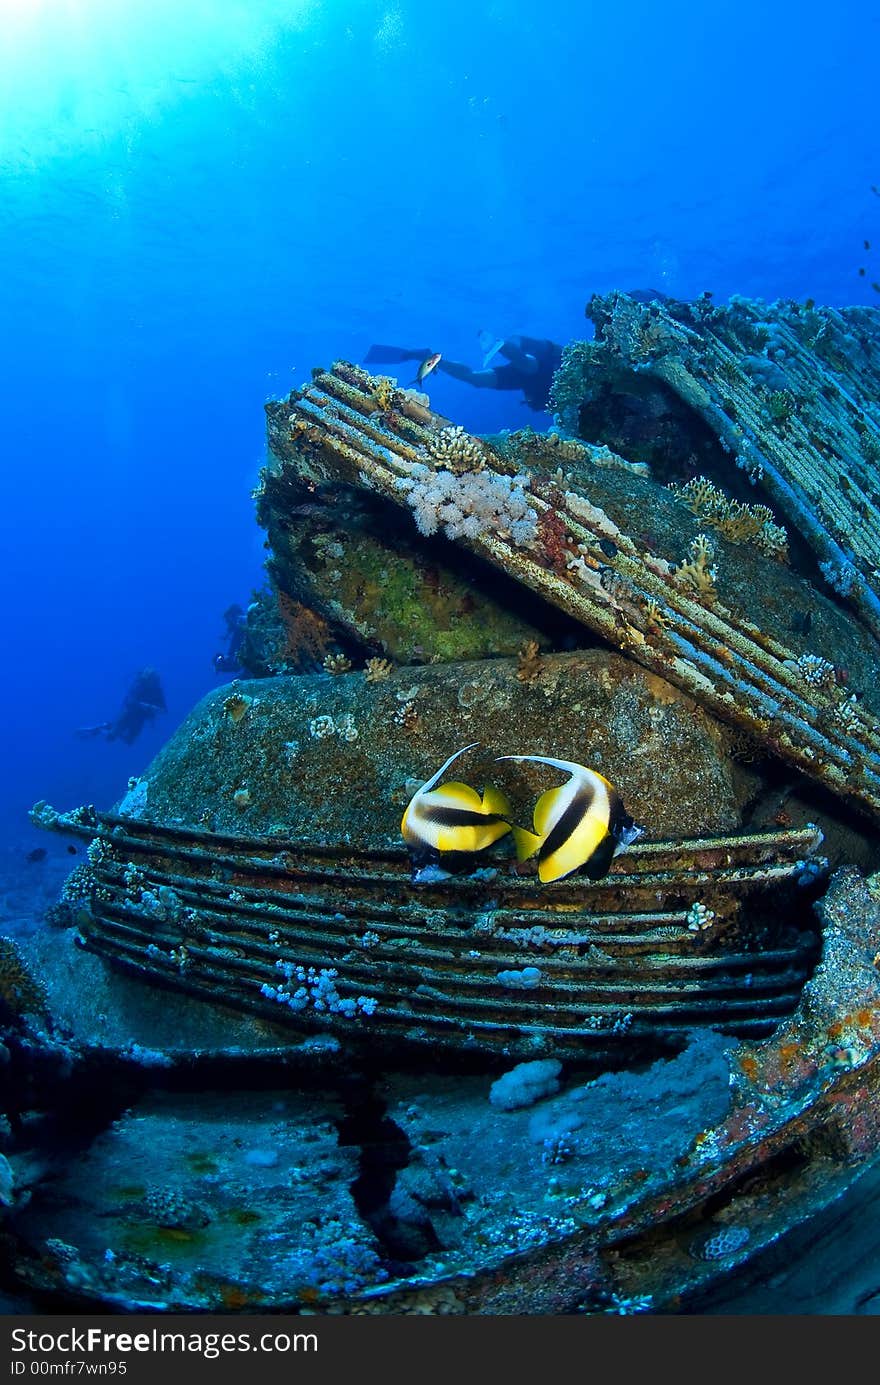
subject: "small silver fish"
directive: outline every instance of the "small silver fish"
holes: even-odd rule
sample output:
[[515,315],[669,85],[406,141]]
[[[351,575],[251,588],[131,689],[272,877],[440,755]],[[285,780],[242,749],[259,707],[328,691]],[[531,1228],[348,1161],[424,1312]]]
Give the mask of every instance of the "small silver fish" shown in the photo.
[[421,385],[424,381],[438,366],[442,358],[442,354],[438,352],[429,356],[419,365],[416,376],[410,386],[418,384]]

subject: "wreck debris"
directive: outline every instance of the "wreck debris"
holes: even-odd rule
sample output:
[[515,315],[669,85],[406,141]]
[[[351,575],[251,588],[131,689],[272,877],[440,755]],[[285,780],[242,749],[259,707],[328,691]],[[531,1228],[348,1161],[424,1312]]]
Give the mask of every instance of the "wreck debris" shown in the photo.
[[[880,1047],[878,881],[839,871],[821,904],[822,954],[807,908],[827,870],[818,829],[785,830],[793,817],[777,811],[778,831],[732,835],[726,807],[682,839],[640,842],[598,883],[574,877],[543,891],[508,852],[474,875],[414,884],[386,829],[399,791],[440,732],[436,710],[444,689],[457,726],[476,708],[496,736],[501,722],[551,736],[607,726],[584,675],[595,654],[606,691],[637,684],[630,698],[653,728],[679,715],[708,725],[707,768],[727,774],[716,727],[691,698],[734,726],[733,735],[800,765],[830,758],[853,787],[847,795],[823,763],[813,776],[876,812],[878,748],[871,714],[824,642],[796,651],[732,609],[729,549],[715,569],[715,537],[699,533],[678,568],[591,484],[584,456],[566,455],[574,470],[535,468],[434,418],[423,400],[347,366],[337,376],[364,399],[338,399],[300,417],[288,402],[290,482],[349,491],[355,505],[407,504],[405,477],[445,474],[485,495],[519,490],[535,525],[520,543],[496,507],[476,533],[464,509],[440,515],[457,488],[440,497],[437,528],[617,647],[559,656],[529,638],[514,661],[411,670],[387,688],[388,660],[372,659],[377,675],[274,679],[250,694],[208,696],[190,761],[179,744],[146,772],[135,811],[59,813],[38,804],[35,821],[91,840],[72,915],[93,976],[105,957],[157,988],[187,992],[229,1022],[312,1034],[273,1051],[277,1064],[335,1050],[350,1100],[353,1053],[411,1049],[452,1057],[462,1142],[441,1119],[449,1093],[424,1074],[382,1073],[387,1108],[361,1136],[365,1158],[381,1123],[404,1135],[386,1210],[414,1207],[421,1231],[401,1217],[391,1234],[350,1205],[358,1157],[352,1144],[337,1158],[336,1095],[312,1087],[292,1104],[318,1120],[322,1159],[314,1220],[300,1201],[280,1280],[250,1257],[257,1239],[238,1238],[236,1276],[216,1282],[198,1246],[186,1266],[128,1260],[108,1234],[114,1208],[103,1210],[98,1251],[37,1232],[15,1272],[45,1292],[68,1285],[122,1307],[136,1284],[142,1302],[251,1311],[283,1304],[345,1312],[646,1312],[680,1304],[817,1212],[877,1153],[875,1098]],[[675,1105],[654,1114],[679,1143],[629,1142],[592,1184],[584,1148],[598,1144],[586,1110],[644,1126],[645,1095],[665,1089],[650,1073],[607,1072],[580,1090],[555,1055],[587,1063],[662,1055]],[[132,1206],[155,1230],[191,1234],[229,1213],[221,1200],[237,1181],[217,1179],[202,1197],[173,1165]],[[310,765],[328,780],[346,761],[350,793],[371,782],[350,820],[293,813],[308,797]],[[475,1190],[474,1134],[488,1106],[511,1163],[482,1158],[492,1180]],[[782,433],[794,427],[793,394],[766,370],[767,410]],[[630,773],[663,762],[656,740],[613,732],[631,749]],[[277,1163],[279,1151],[262,1140],[242,1157],[250,1174]],[[267,1215],[259,1237],[276,1242],[265,1202],[237,1210],[243,1225]],[[481,1065],[477,1102],[462,1097],[464,1057]],[[723,539],[748,536],[763,507],[745,507]],[[368,847],[347,830],[369,802]],[[196,772],[169,799],[168,786],[186,763]],[[337,561],[335,532],[309,538]],[[143,1116],[136,1111],[126,1128],[143,1149]],[[493,1089],[486,1073],[520,1061]],[[362,419],[386,441],[363,446]],[[386,647],[363,628],[361,651]],[[325,1210],[327,1187],[339,1194],[338,1209]],[[181,1062],[201,1061],[180,1038]],[[333,438],[327,425],[357,415]]]
[[[427,548],[417,526],[397,525],[391,538],[384,505],[374,497],[368,476],[355,473],[351,484],[321,480],[321,427],[311,422],[299,428],[289,400],[267,405],[270,458],[256,494],[258,520],[267,530],[271,555],[268,569],[281,608],[298,616],[302,605],[316,612],[328,632],[318,659],[331,647],[329,631],[338,632],[347,654],[371,657],[377,650],[397,664],[425,662],[435,656],[450,661],[515,653],[526,639],[546,637],[546,631],[533,625],[535,602],[515,605],[493,584],[474,584],[453,548],[444,553],[439,542]],[[365,382],[363,423],[373,437],[394,436],[418,427],[412,438],[409,500],[425,534],[477,527],[503,511],[511,524],[528,519],[528,503],[490,469],[482,483],[477,458],[493,455],[487,446],[452,428],[409,395],[401,394],[391,413],[376,412],[370,377],[360,371],[355,377]],[[276,658],[268,672],[302,671],[308,661],[290,659],[285,669]],[[439,462],[427,449],[442,434]],[[421,428],[412,419],[430,420],[437,427]],[[299,635],[300,620],[293,619],[293,636]],[[432,483],[420,488],[419,476]]]
[[[96,894],[89,919],[79,926],[86,946],[146,977],[295,1026],[321,1026],[372,1041],[494,1051],[523,1057],[570,1052],[600,1056],[626,1042],[657,1042],[686,1028],[708,1024],[736,1034],[765,1035],[793,1008],[811,968],[816,942],[810,932],[794,933],[757,952],[743,945],[734,922],[745,893],[796,883],[822,838],[815,829],[634,845],[600,882],[572,877],[547,890],[527,878],[491,873],[411,886],[406,852],[296,847],[287,839],[254,838],[147,824],[101,815]],[[728,941],[716,941],[710,953],[696,947],[691,923],[709,916],[726,922]],[[323,979],[336,1004],[311,1005],[308,991]],[[513,989],[500,978],[529,971],[538,979]],[[126,882],[134,867],[145,887],[133,895]],[[313,977],[299,1004],[296,980],[300,973]],[[57,828],[89,835],[62,814]],[[153,908],[153,901],[173,898],[174,907]],[[357,942],[368,932],[375,939],[367,949]],[[185,947],[186,968],[176,959]]]
[[871,308],[830,309],[784,301],[771,304],[736,296],[726,307],[706,301],[643,304],[620,292],[592,298],[587,311],[596,324],[596,341],[568,349],[555,388],[564,420],[605,371],[662,383],[714,433],[729,461],[759,487],[810,543],[829,586],[856,608],[869,627],[880,638],[880,513],[876,454],[880,440],[880,419],[876,406],[880,377],[880,310]]
[[297,669],[307,668],[323,658],[332,639],[332,634],[328,623],[322,616],[302,603],[291,598],[280,591],[277,597],[277,607],[281,620],[283,636],[278,655],[282,665]]
[[[872,717],[854,703],[841,715],[842,689],[805,687],[792,651],[720,602],[707,549],[690,559],[700,571],[700,592],[683,589],[671,564],[656,557],[583,495],[543,488],[533,478],[527,505],[539,520],[551,510],[564,527],[563,541],[570,546],[571,567],[547,566],[533,538],[521,545],[502,529],[459,534],[458,541],[693,697],[715,716],[764,744],[775,754],[847,800],[880,815],[880,735]],[[446,423],[404,403],[393,429],[371,412],[372,379],[364,370],[339,362],[331,372],[317,372],[312,384],[293,394],[285,405],[286,436],[279,436],[280,420],[269,423],[275,454],[323,482],[364,485],[398,505],[406,501],[400,486],[423,474],[429,437]],[[316,441],[305,459],[296,452],[301,422]],[[649,600],[664,610],[665,625],[645,615]],[[602,580],[605,571],[628,583],[625,592]],[[501,478],[511,479],[502,462],[491,462]],[[485,457],[481,477],[493,474]]]
[[651,468],[644,463],[630,461],[602,444],[596,444],[561,433],[555,429],[545,432],[537,432],[529,427],[491,438],[495,454],[513,461],[518,468],[532,467],[540,463],[555,467],[555,479],[562,485],[571,479],[573,471],[594,468],[611,468],[639,476],[648,476]]
[[[607,1074],[588,1089],[545,1095],[540,1108],[490,1104],[491,1082],[487,1075],[457,1081],[454,1119],[446,1089],[430,1090],[424,1076],[389,1074],[390,1116],[408,1140],[408,1162],[396,1188],[428,1185],[428,1148],[451,1168],[468,1210],[452,1229],[465,1234],[419,1264],[416,1273],[389,1272],[384,1252],[351,1207],[346,1248],[340,1231],[313,1241],[311,1225],[288,1234],[299,1272],[278,1284],[263,1261],[248,1260],[249,1279],[241,1262],[257,1247],[246,1230],[234,1239],[236,1271],[216,1280],[205,1268],[206,1249],[199,1245],[164,1276],[142,1263],[139,1275],[117,1250],[125,1219],[104,1195],[119,1179],[78,1179],[99,1193],[89,1206],[106,1207],[97,1236],[75,1250],[68,1217],[64,1246],[48,1247],[31,1225],[32,1248],[19,1246],[15,1272],[34,1287],[63,1289],[68,1266],[74,1266],[78,1291],[97,1302],[124,1306],[136,1283],[141,1303],[164,1304],[173,1288],[176,1303],[192,1308],[311,1306],[338,1312],[444,1311],[450,1295],[464,1312],[602,1313],[648,1302],[657,1311],[692,1306],[695,1295],[720,1285],[730,1270],[831,1206],[858,1173],[875,1165],[877,1123],[873,1106],[880,1056],[880,977],[872,961],[880,945],[876,885],[848,869],[837,874],[821,907],[825,929],[822,957],[794,1013],[765,1041],[725,1042],[705,1033],[675,1059],[653,1065],[651,1073]],[[602,1107],[603,1082],[624,1082],[630,1098],[622,1103],[613,1084],[605,1094],[606,1121],[624,1106],[630,1123],[639,1121],[637,1093],[657,1093],[663,1069],[670,1069],[658,1120],[668,1131],[687,1065],[703,1096],[704,1120],[696,1124],[692,1097],[676,1127],[677,1148],[664,1158],[626,1141],[627,1165],[617,1159],[599,1179],[586,1173],[584,1133],[570,1117]],[[217,1109],[189,1092],[183,1100],[140,1103],[87,1156],[94,1171],[121,1137],[143,1151],[145,1120],[177,1122],[191,1152],[193,1121],[200,1121],[199,1160],[221,1158],[208,1139]],[[481,1110],[535,1192],[508,1220],[495,1202],[482,1202],[487,1177],[497,1192],[496,1163],[472,1155]],[[265,1236],[274,1173],[267,1139],[273,1108],[262,1102],[259,1123],[240,1124],[231,1162],[245,1165],[262,1217],[254,1233]],[[315,1176],[295,1185],[305,1197],[327,1199],[326,1170],[332,1166],[339,1198],[350,1188],[357,1166],[357,1149],[339,1144],[333,1124],[319,1118],[318,1143],[307,1146]],[[285,1083],[286,1131],[298,1113],[333,1113],[333,1078],[315,1050],[292,1067],[305,1084],[308,1061],[320,1072],[325,1093]],[[164,1214],[166,1193],[181,1189],[180,1141],[155,1140],[165,1153],[158,1170],[150,1141],[143,1159],[150,1196]],[[188,1202],[221,1219],[226,1179],[184,1189]],[[95,1087],[81,1056],[66,1055],[65,1086]],[[280,1167],[303,1163],[303,1155],[286,1135],[273,1150]],[[304,967],[306,987],[339,995],[339,976],[323,981]],[[523,1058],[551,1078],[554,1070],[533,1053]],[[222,1099],[243,1117],[241,1095],[231,1092]],[[254,1183],[265,1166],[268,1180],[259,1201]],[[326,1273],[329,1262],[346,1266],[344,1275]],[[224,963],[232,971],[238,953],[229,948]],[[141,1167],[126,1150],[122,1167]]]

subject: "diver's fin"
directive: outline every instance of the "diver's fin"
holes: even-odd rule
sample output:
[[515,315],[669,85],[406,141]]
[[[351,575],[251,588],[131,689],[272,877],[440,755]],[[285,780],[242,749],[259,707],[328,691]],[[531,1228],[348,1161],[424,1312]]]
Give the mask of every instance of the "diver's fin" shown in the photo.
[[543,838],[522,828],[513,825],[512,829],[518,860],[523,861],[534,855],[540,848]]
[[478,340],[482,357],[481,368],[486,370],[504,345],[504,338],[500,338],[485,330],[481,330],[478,334]]
[[397,364],[411,360],[423,360],[431,355],[431,348],[403,348],[391,345],[379,344],[372,344],[368,349],[364,357],[364,363],[373,364]]

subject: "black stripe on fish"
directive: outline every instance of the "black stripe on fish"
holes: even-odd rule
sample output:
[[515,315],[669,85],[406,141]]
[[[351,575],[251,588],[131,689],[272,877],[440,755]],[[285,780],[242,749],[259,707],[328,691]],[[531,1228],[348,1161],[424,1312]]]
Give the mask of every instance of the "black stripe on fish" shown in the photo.
[[622,799],[615,790],[609,790],[609,831],[599,843],[593,854],[581,869],[589,879],[599,879],[608,873],[613,859],[626,832],[634,826],[634,820],[625,810]]
[[436,826],[451,827],[483,826],[505,821],[497,814],[488,814],[479,812],[475,810],[461,809],[449,806],[430,805],[424,804],[421,808],[421,814],[424,820]]
[[619,843],[623,838],[635,825],[634,820],[626,811],[622,800],[616,791],[609,791],[610,813],[609,830],[615,842]]
[[412,878],[415,883],[420,883],[419,874],[427,867],[434,867],[445,875],[469,875],[479,868],[484,857],[480,852],[442,851],[428,846],[410,847],[410,857],[412,868]]
[[569,805],[555,824],[546,838],[539,853],[539,860],[545,860],[562,847],[588,813],[594,798],[594,793],[585,789],[577,792]]
[[593,853],[580,869],[589,879],[599,879],[607,874],[618,846],[617,838],[607,832],[595,849]]

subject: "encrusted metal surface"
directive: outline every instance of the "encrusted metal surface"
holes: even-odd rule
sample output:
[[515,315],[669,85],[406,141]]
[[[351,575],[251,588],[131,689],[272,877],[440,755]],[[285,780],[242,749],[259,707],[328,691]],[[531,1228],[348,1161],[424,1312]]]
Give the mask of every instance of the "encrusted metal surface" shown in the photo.
[[[572,877],[549,888],[491,867],[477,876],[413,885],[405,853],[306,848],[273,838],[234,838],[102,816],[90,854],[94,885],[90,909],[80,924],[86,946],[153,979],[251,1010],[300,1029],[330,1029],[365,1043],[389,1040],[528,1056],[549,1052],[605,1053],[624,1040],[650,1040],[698,1025],[721,1026],[737,1034],[765,1035],[794,1008],[815,959],[816,937],[811,931],[782,930],[758,948],[738,914],[742,895],[794,882],[822,838],[817,829],[636,845],[601,882]],[[69,816],[56,822],[61,831],[77,827]]]
[[[876,815],[880,812],[880,737],[873,716],[829,679],[817,685],[792,650],[716,600],[704,605],[673,580],[673,569],[582,496],[533,480],[527,495],[539,528],[545,515],[579,557],[560,570],[540,544],[518,545],[503,529],[486,527],[476,535],[456,540],[594,631],[642,665],[681,688],[717,717],[749,734],[772,752],[841,796]],[[291,460],[301,478],[344,482],[374,491],[398,505],[406,504],[404,484],[418,467],[438,467],[427,445],[446,424],[401,391],[394,391],[389,405],[378,382],[357,367],[338,362],[332,372],[317,372],[312,384],[295,393],[270,418],[270,442],[278,459]],[[484,467],[505,475],[512,468],[484,449]]]
[[[444,1087],[433,1074],[384,1074],[382,1088],[396,1122],[394,1156],[409,1141],[409,1161],[398,1187],[425,1187],[426,1169],[451,1170],[475,1195],[454,1207],[452,1241],[408,1268],[384,1263],[349,1196],[354,1150],[334,1137],[339,1095],[298,1086],[248,1106],[237,1093],[143,1098],[96,1143],[85,1164],[78,1159],[62,1178],[55,1171],[48,1203],[35,1194],[19,1215],[14,1265],[18,1281],[42,1292],[76,1292],[79,1303],[185,1311],[321,1311],[337,1313],[636,1313],[681,1310],[766,1250],[790,1255],[790,1238],[840,1206],[842,1194],[862,1180],[864,1215],[877,1179],[877,1088],[880,1047],[878,883],[852,870],[837,872],[819,909],[824,926],[822,956],[794,1012],[766,1041],[723,1044],[692,1036],[692,1051],[711,1071],[721,1109],[702,1126],[680,1074],[663,1082],[679,1059],[624,1078],[630,1105],[605,1099],[604,1120],[641,1124],[638,1099],[663,1102],[661,1120],[673,1123],[687,1091],[673,1158],[621,1141],[600,1176],[587,1174],[597,1131],[587,1126],[584,1145],[545,1161],[535,1138],[592,1099],[594,1119],[602,1109],[602,1078],[522,1114],[496,1111],[486,1101],[487,1079],[452,1073]],[[72,1056],[54,1042],[46,1056],[69,1099]],[[10,1049],[12,1067],[39,1052],[31,1037]],[[149,1186],[145,1199],[124,1182],[133,1163]],[[181,1187],[181,1169],[190,1161],[211,1175]],[[75,1081],[94,1084],[94,1073],[73,1054]],[[315,1261],[315,1229],[327,1225],[331,1274],[324,1243]],[[335,1182],[337,1201],[328,1205],[327,1168],[348,1174]],[[297,1148],[297,1122],[310,1126],[311,1140]],[[446,1205],[433,1201],[427,1210],[439,1220]],[[283,1243],[284,1257],[273,1257],[270,1243]],[[139,1055],[128,1053],[128,1066],[138,1072]],[[220,1160],[228,1182],[212,1171]]]
[[[583,382],[603,351],[612,377],[652,377],[650,392],[707,435],[715,480],[733,459],[811,543],[827,582],[861,617],[816,594],[812,561],[795,535],[785,569],[786,530],[768,520],[780,551],[750,565],[722,552],[717,583],[712,540],[664,517],[641,532],[633,516],[647,495],[678,508],[653,475],[601,490],[587,459],[564,473],[580,443],[512,435],[494,447],[447,425],[420,398],[342,362],[268,411],[271,460],[261,479],[260,502],[272,515],[273,581],[289,603],[285,667],[295,667],[291,611],[341,642],[323,661],[328,676],[379,650],[399,663],[446,661],[441,673],[377,670],[280,689],[274,680],[208,698],[113,814],[35,807],[34,822],[88,841],[88,859],[68,881],[29,989],[22,957],[10,954],[12,1026],[3,1033],[9,1110],[61,1113],[108,1087],[107,1129],[40,1193],[38,1160],[10,1155],[16,1233],[6,1243],[18,1282],[117,1308],[423,1313],[618,1313],[677,1310],[827,1211],[857,1177],[876,1187],[880,1056],[880,876],[826,870],[818,827],[721,836],[733,823],[793,824],[818,811],[836,860],[848,850],[832,806],[789,812],[773,768],[750,797],[723,756],[737,740],[779,756],[861,809],[880,811],[880,738],[870,709],[880,536],[877,514],[877,315],[785,305],[640,304],[613,294],[594,301],[600,340],[582,347]],[[509,724],[525,740],[559,735],[596,755],[650,832],[688,840],[640,841],[598,882],[575,876],[545,887],[502,846],[473,874],[414,882],[395,832],[413,771],[440,763],[449,745],[479,740],[491,757],[506,749]],[[509,578],[492,634],[479,600],[467,601],[455,643],[393,642],[420,592],[438,587],[430,555],[445,554],[478,595],[486,568],[430,537],[439,532]],[[315,586],[317,616],[304,605],[313,535],[279,553],[278,535],[308,512],[331,560],[351,559],[347,606],[330,563]],[[417,525],[395,607],[383,564],[392,503]],[[504,615],[531,600],[535,625],[514,669],[488,659],[459,671],[478,631],[490,655],[518,644]],[[560,610],[643,667],[599,649],[570,655]],[[53,1008],[61,979],[88,1039]],[[122,1036],[107,1020],[109,991],[121,992]],[[425,617],[445,636],[452,597]],[[276,1061],[282,1090],[255,1090]],[[679,736],[677,717],[699,723],[702,739]],[[857,661],[846,653],[848,628],[858,630]],[[711,716],[749,734],[728,738]],[[157,1046],[145,1029],[160,1009]],[[50,1122],[23,1124],[23,1142]],[[192,1011],[214,1024],[186,1029]]]
[[589,308],[602,352],[630,370],[651,375],[665,383],[709,424],[726,448],[731,461],[764,490],[813,545],[829,584],[853,604],[876,635],[880,635],[880,507],[878,503],[878,462],[880,458],[880,419],[876,409],[880,380],[880,311],[863,307],[836,309],[786,301],[770,304],[738,297],[727,304],[639,303],[621,292],[593,299]]

